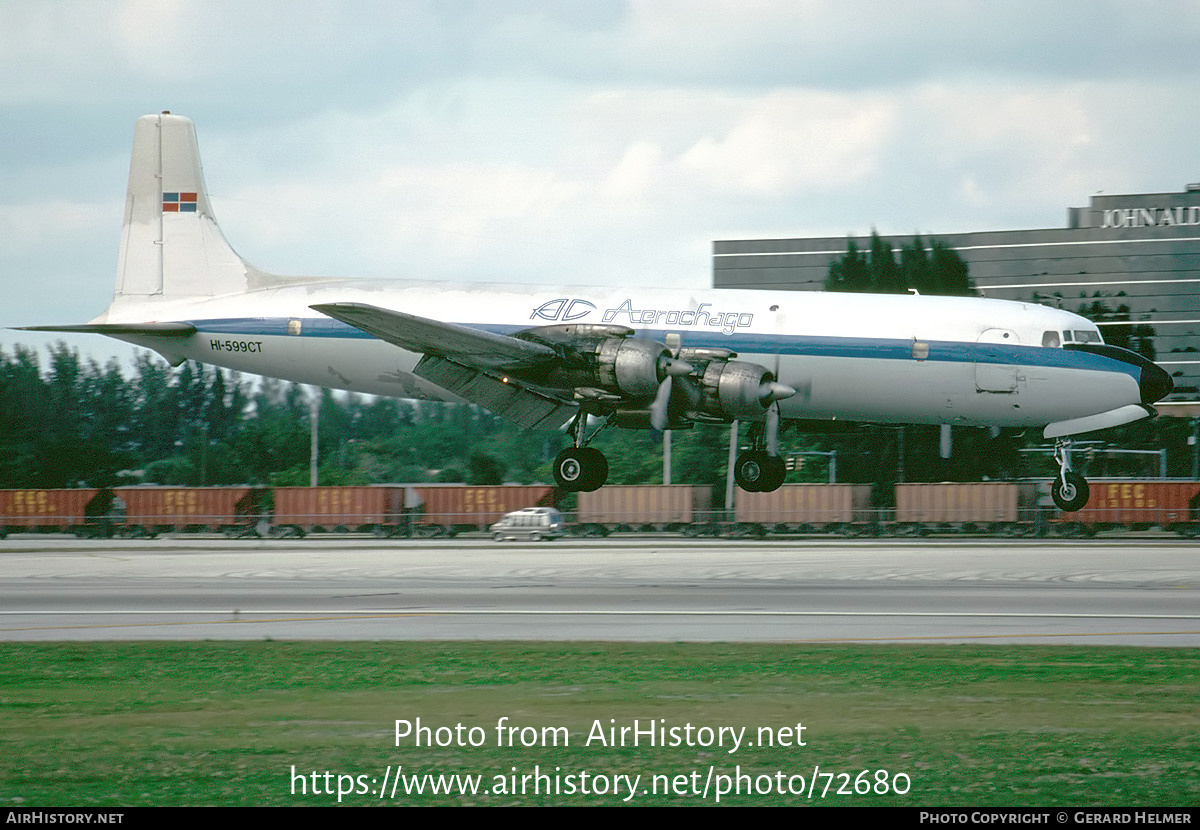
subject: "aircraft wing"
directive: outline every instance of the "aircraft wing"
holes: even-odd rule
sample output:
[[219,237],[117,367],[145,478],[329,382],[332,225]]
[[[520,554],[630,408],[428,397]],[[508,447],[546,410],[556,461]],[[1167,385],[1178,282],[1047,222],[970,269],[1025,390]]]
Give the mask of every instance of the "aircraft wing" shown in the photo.
[[559,355],[551,348],[544,345],[361,303],[331,303],[310,306],[315,310],[404,349],[486,370],[511,371],[531,369],[553,362]]
[[548,366],[559,358],[555,350],[544,345],[361,303],[313,304],[313,309],[402,348],[424,354],[414,373],[525,428],[557,429],[575,413],[576,405],[572,401],[551,396],[506,377],[505,373]]

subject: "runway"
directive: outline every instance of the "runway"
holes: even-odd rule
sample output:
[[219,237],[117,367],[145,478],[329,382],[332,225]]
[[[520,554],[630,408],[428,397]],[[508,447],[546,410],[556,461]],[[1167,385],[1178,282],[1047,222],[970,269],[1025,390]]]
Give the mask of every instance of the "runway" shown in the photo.
[[150,541],[93,541],[27,536],[0,541],[0,641],[195,639],[363,640],[555,640],[942,643],[1106,644],[1170,646],[1200,646],[1200,551],[1194,542],[1164,538],[1073,541],[1049,540],[688,540],[671,537],[496,544],[485,540],[386,541],[370,539],[242,540],[179,538]]

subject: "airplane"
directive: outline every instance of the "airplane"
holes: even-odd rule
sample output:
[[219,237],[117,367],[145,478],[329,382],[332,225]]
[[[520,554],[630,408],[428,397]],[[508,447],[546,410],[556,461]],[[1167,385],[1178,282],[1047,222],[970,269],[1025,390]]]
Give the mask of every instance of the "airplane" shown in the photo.
[[553,461],[555,481],[567,491],[594,491],[607,481],[608,461],[590,443],[603,428],[682,429],[697,423],[750,422],[750,448],[736,456],[734,478],[745,491],[775,491],[786,475],[778,444],[780,423],[788,420],[1038,428],[1054,442],[1059,472],[1050,490],[1061,510],[1076,511],[1088,501],[1088,482],[1071,469],[1069,447],[1074,436],[1147,418],[1174,386],[1167,372],[1142,356],[1104,343],[1097,326],[1077,314],[1029,303],[978,298],[726,289],[705,290],[391,281],[279,276],[252,267],[230,248],[217,223],[205,184],[193,121],[165,112],[141,117],[136,123],[115,291],[111,306],[87,324],[32,326],[28,330],[97,333],[151,349],[176,366],[188,359],[314,385],[400,398],[475,403],[527,429],[566,429],[573,443]]

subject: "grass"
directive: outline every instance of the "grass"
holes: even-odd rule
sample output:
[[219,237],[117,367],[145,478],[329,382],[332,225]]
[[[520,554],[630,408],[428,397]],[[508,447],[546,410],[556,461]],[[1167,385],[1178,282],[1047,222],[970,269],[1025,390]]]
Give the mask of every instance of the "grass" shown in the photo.
[[[744,774],[742,794],[724,793],[720,803],[765,805],[807,802],[801,795],[744,791],[747,785],[776,790],[777,772],[818,780],[813,804],[943,806],[1186,806],[1200,803],[1200,651],[1180,649],[934,646],[838,646],[576,643],[303,643],[268,642],[0,644],[0,802],[8,806],[258,805],[338,804],[337,787],[359,790],[342,796],[342,804],[621,804],[626,791],[597,793],[598,776],[641,775],[634,804],[715,803],[715,777],[706,800],[695,794],[709,776]],[[743,746],[731,755],[726,747],[585,745],[593,727],[632,726],[634,719],[667,727],[748,727],[743,740],[757,742],[759,728],[805,727],[801,746]],[[537,771],[558,776],[559,792],[518,791],[412,795],[380,800],[376,794],[389,764],[408,773],[481,774],[484,788]],[[495,727],[502,716],[518,728],[565,727],[569,746],[499,746]],[[417,720],[430,728],[463,726],[462,738],[443,746],[396,745],[395,720]],[[841,795],[865,769],[861,782],[889,791]],[[889,792],[899,772],[912,783],[906,795]],[[642,793],[657,783],[686,784],[675,792]],[[588,771],[589,793],[579,792]]]

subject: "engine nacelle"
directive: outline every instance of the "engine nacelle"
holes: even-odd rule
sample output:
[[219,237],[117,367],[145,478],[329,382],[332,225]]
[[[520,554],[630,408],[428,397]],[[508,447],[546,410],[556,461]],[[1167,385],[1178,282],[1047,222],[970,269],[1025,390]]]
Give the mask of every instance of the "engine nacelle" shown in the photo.
[[646,398],[655,396],[665,376],[665,366],[670,359],[670,354],[665,345],[654,341],[636,338],[608,338],[598,344],[595,351],[597,362],[596,369],[600,386],[633,398]]
[[703,414],[731,420],[761,421],[771,401],[770,394],[771,383],[775,380],[773,373],[759,365],[742,361],[714,361],[707,365],[700,382],[701,396],[698,408]]

